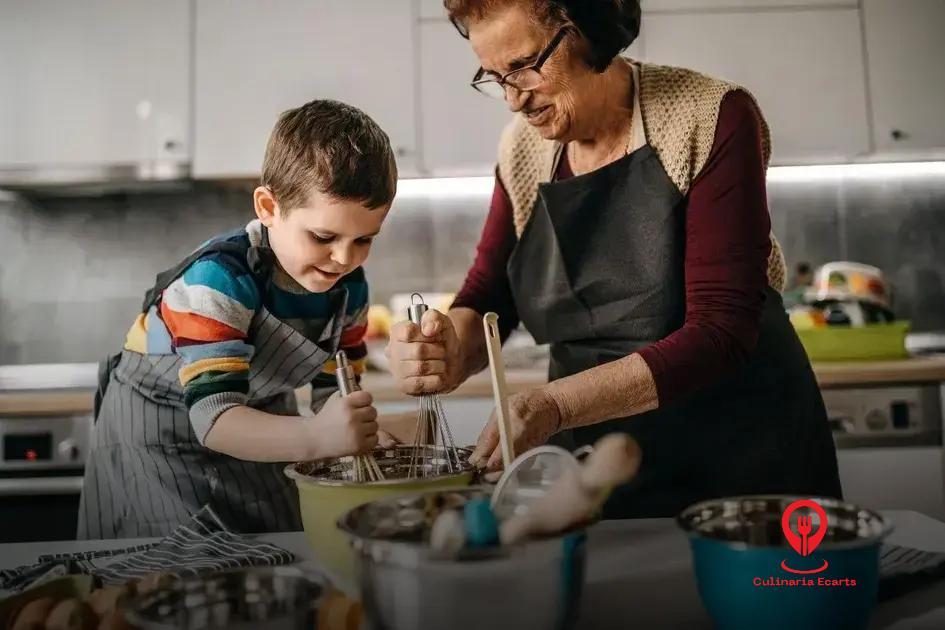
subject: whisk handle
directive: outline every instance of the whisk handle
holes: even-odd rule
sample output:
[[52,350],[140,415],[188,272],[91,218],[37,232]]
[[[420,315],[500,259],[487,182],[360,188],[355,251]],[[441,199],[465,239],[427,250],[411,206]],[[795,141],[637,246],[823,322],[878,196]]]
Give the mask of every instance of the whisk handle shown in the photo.
[[335,373],[336,379],[341,396],[345,397],[356,391],[360,391],[360,387],[357,381],[353,366],[350,363],[344,350],[340,350],[335,354],[336,368]]
[[411,322],[415,324],[420,325],[424,313],[428,310],[428,306],[424,303],[417,303],[408,307],[408,317]]

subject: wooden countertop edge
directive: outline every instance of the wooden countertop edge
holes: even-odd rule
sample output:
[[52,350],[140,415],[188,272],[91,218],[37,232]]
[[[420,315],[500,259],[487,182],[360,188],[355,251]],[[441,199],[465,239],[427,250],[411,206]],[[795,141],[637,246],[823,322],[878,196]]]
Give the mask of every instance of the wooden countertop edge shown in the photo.
[[[858,385],[878,385],[896,383],[924,383],[945,382],[945,355],[896,361],[819,363],[813,366],[819,385],[824,389]],[[21,415],[83,414],[92,411],[93,390],[70,390],[50,391],[0,393],[0,416]],[[380,402],[392,402],[409,400],[395,386],[390,375],[370,371],[363,377],[362,386]],[[508,370],[507,377],[510,391],[514,393],[546,383],[545,370]],[[472,377],[449,396],[471,398],[492,397],[492,385],[487,373],[481,373]],[[310,391],[301,387],[297,392],[301,403],[307,404]]]
[[823,362],[812,365],[819,384],[823,388],[830,388],[861,384],[876,385],[895,383],[932,383],[945,381],[945,356],[929,356],[898,360],[859,362]]
[[[81,414],[90,413],[93,408],[94,392],[90,390],[46,390],[38,391],[0,393],[0,416],[36,416],[56,414]],[[377,402],[395,402],[409,400],[409,397],[399,391],[389,375],[370,371],[362,379],[362,388],[371,392]],[[493,396],[491,381],[488,374],[482,373],[472,377],[450,394],[451,397],[478,398]],[[507,376],[509,391],[515,392],[538,386],[546,382],[545,370],[536,371],[508,371]],[[310,388],[304,387],[296,391],[300,404],[307,404],[310,399]]]

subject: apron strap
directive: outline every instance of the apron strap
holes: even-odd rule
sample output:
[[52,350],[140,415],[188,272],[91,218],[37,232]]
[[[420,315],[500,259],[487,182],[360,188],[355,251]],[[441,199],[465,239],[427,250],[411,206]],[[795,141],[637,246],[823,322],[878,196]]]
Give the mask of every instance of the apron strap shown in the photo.
[[207,254],[218,253],[229,255],[239,260],[246,260],[261,292],[267,288],[271,278],[272,269],[276,260],[275,256],[269,245],[268,228],[261,226],[262,239],[260,245],[252,245],[248,247],[227,241],[213,241],[196,250],[175,266],[156,275],[155,284],[146,292],[142,306],[141,312],[146,313],[156,304],[165,289],[178,278],[196,261]]
[[631,123],[631,133],[628,143],[627,154],[631,153],[643,147],[646,143],[645,129],[644,128],[640,103],[640,69],[638,63],[630,62],[633,86],[632,118]]

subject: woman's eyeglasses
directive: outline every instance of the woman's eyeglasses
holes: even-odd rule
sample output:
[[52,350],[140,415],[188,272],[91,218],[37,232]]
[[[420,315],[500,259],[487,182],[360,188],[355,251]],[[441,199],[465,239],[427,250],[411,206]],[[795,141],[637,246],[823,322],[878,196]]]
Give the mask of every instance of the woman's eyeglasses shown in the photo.
[[511,86],[520,91],[529,91],[538,87],[543,80],[540,70],[543,65],[554,52],[567,33],[569,27],[562,27],[550,42],[531,65],[513,70],[500,77],[492,76],[486,77],[486,71],[480,67],[471,81],[471,86],[484,95],[495,98],[504,99],[506,94],[506,86]]

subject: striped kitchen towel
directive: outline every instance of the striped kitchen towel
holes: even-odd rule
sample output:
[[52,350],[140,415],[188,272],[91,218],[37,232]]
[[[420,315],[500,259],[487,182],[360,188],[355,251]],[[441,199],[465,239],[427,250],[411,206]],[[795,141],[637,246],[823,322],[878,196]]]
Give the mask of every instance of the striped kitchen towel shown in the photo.
[[926,551],[889,544],[883,544],[880,551],[880,569],[879,600],[891,599],[932,582],[945,578],[945,553]]
[[241,567],[286,565],[296,561],[292,553],[277,546],[230,532],[209,506],[205,506],[186,523],[158,542],[121,549],[40,556],[36,563],[10,570],[0,571],[0,590],[15,593],[41,581],[67,574],[90,574],[99,578],[105,584],[121,583],[157,572],[165,572],[183,576]]

